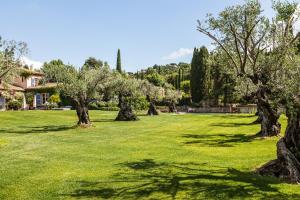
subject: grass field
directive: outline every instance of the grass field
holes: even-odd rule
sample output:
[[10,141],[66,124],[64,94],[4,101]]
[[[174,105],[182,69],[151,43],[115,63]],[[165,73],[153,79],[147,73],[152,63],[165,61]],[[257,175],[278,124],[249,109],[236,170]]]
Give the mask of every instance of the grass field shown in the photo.
[[[0,199],[70,199],[74,198],[127,199],[300,199],[300,186],[281,183],[276,179],[269,177],[261,177],[253,173],[255,168],[276,157],[276,142],[279,138],[263,139],[251,137],[259,131],[259,126],[250,124],[256,118],[248,115],[209,115],[187,114],[180,115],[168,114],[163,114],[157,117],[140,116],[140,122],[113,122],[116,113],[110,112],[91,111],[91,117],[93,121],[93,127],[87,129],[75,128],[76,117],[74,111],[31,111],[27,112],[0,112]],[[284,127],[285,127],[285,119],[281,119]]]

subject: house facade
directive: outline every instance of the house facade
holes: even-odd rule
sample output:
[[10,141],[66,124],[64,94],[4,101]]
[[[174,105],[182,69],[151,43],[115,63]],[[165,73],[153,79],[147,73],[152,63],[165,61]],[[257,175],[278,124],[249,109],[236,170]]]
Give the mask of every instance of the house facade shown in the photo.
[[49,98],[55,91],[56,84],[54,83],[42,84],[40,83],[44,76],[44,74],[40,72],[32,71],[33,70],[24,69],[24,73],[21,73],[21,75],[15,78],[14,82],[11,84],[0,83],[0,110],[6,110],[9,101],[14,101],[16,100],[22,102],[22,106],[21,109],[43,109]]

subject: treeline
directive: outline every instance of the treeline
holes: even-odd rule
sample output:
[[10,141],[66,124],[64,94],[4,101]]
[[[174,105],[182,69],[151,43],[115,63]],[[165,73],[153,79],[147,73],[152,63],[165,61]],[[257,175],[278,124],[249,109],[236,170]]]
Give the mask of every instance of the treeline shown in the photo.
[[250,102],[236,90],[237,81],[233,73],[229,68],[227,63],[222,59],[222,53],[218,51],[209,52],[206,47],[204,47],[194,49],[193,57],[191,63],[187,63],[181,62],[177,64],[176,63],[172,63],[165,65],[157,65],[138,71],[131,75],[138,79],[143,80],[147,80],[157,86],[162,86],[167,83],[171,84],[176,89],[182,92],[183,96],[180,103],[183,105],[198,106],[219,106],[237,102],[242,103]]

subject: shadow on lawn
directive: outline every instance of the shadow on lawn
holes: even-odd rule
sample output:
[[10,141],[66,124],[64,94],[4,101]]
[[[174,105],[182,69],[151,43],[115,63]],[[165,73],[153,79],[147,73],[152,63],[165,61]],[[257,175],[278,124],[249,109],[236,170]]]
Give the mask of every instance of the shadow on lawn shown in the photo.
[[236,127],[247,126],[258,125],[252,122],[249,123],[214,123],[210,124],[210,126],[221,127]]
[[94,120],[91,120],[92,123],[97,123],[100,122],[98,123],[107,122],[115,122],[115,120],[113,119],[98,119]]
[[175,197],[189,199],[214,199],[251,198],[255,197],[258,198],[271,199],[278,198],[282,199],[295,198],[300,198],[300,195],[291,195],[282,193],[275,187],[271,186],[279,183],[278,179],[267,177],[262,177],[250,172],[243,172],[236,169],[230,168],[215,167],[207,166],[207,163],[158,163],[150,159],[140,161],[118,164],[121,168],[119,173],[113,175],[109,181],[77,181],[79,188],[69,194],[63,194],[65,195],[78,198],[92,198],[119,199],[129,199],[152,198],[160,199],[153,195],[164,195],[159,198],[177,199]]
[[254,120],[256,116],[257,117],[256,115],[249,115],[235,114],[225,114],[227,115],[222,115],[222,118],[231,119],[239,119],[243,118],[244,119],[248,119],[253,118]]
[[23,127],[21,126],[15,129],[0,129],[0,133],[9,133],[24,134],[41,133],[55,132],[64,131],[77,128],[77,126],[70,126],[60,125],[56,126],[54,125],[51,125],[47,126],[32,126],[34,127],[23,126]]
[[182,137],[190,139],[189,141],[184,142],[184,144],[200,144],[206,146],[225,147],[233,147],[238,144],[241,143],[250,142],[257,138],[257,135],[253,135],[237,134],[233,135],[229,134],[184,134]]

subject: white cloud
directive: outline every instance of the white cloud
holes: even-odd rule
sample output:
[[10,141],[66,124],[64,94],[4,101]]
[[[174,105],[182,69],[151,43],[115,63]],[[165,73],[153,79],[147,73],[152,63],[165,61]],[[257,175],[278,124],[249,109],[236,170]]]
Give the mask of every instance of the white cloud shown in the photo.
[[30,66],[31,66],[35,69],[40,69],[42,67],[43,63],[43,62],[32,60],[27,57],[23,57],[20,59],[22,63],[27,65]]
[[193,54],[193,49],[184,48],[180,48],[180,49],[171,53],[167,56],[165,56],[161,59],[168,60],[172,60],[176,59],[189,55]]
[[299,18],[300,12],[300,6],[299,4],[296,12],[294,15],[294,16],[296,19],[297,20],[294,26],[296,27],[294,27],[295,31],[295,35],[297,32],[300,32],[300,16]]

